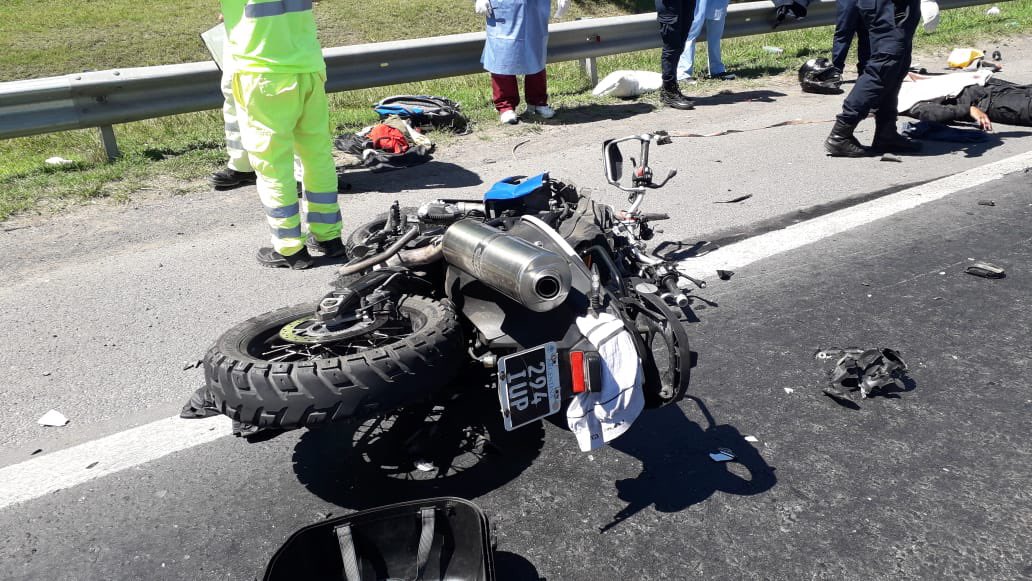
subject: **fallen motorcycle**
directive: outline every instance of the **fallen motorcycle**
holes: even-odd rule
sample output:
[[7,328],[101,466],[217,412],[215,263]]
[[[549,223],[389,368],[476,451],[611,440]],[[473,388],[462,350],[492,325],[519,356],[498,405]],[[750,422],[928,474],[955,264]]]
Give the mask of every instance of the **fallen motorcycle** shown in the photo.
[[[664,131],[606,141],[602,148],[606,181],[628,193],[629,206],[620,212],[547,175],[508,178],[494,185],[481,200],[437,199],[414,209],[393,204],[385,215],[356,229],[346,240],[351,262],[341,267],[334,289],[318,302],[283,308],[243,322],[221,336],[203,359],[204,374],[216,409],[247,427],[283,430],[390,415],[396,424],[423,425],[425,413],[464,390],[496,389],[505,430],[514,430],[555,413],[580,394],[599,393],[610,372],[597,347],[576,324],[581,317],[606,315],[632,338],[646,408],[681,400],[688,386],[692,361],[688,338],[677,312],[689,302],[686,284],[706,285],[678,271],[677,265],[646,252],[646,243],[656,233],[650,224],[670,217],[641,211],[646,191],[662,187],[677,173],[672,170],[657,184],[649,166],[649,145],[670,143]],[[630,142],[640,144],[640,163],[631,157],[630,185],[622,184],[624,161],[619,145]]]

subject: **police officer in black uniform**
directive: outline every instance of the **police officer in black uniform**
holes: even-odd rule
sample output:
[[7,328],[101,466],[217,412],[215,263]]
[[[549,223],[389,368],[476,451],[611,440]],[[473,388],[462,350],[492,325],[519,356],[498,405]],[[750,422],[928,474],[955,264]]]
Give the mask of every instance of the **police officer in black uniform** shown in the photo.
[[[860,13],[862,26],[859,32],[869,36],[871,55],[866,66],[843,104],[842,112],[837,116],[835,124],[824,145],[829,155],[839,157],[862,157],[874,153],[906,153],[918,151],[920,145],[896,133],[898,91],[904,77],[910,69],[913,38],[920,20],[920,0],[857,0],[857,9]],[[855,128],[872,110],[875,111],[875,133],[870,150],[863,147],[853,135]]]
[[677,81],[677,64],[684,50],[693,19],[696,0],[655,0],[658,21],[662,43],[661,60],[661,69],[663,85],[660,96],[661,102],[676,109],[694,109],[694,103],[692,99],[682,94]]

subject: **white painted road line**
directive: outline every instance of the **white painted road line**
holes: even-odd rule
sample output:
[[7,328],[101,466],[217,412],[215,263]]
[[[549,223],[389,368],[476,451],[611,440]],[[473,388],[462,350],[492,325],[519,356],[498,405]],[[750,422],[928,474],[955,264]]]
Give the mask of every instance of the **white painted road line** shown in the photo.
[[702,256],[681,261],[679,269],[689,275],[701,278],[713,275],[717,269],[735,270],[768,257],[813,243],[826,238],[941,198],[962,190],[978,186],[1032,166],[1032,151],[1030,151],[864,203],[853,206],[723,247]]
[[210,418],[186,420],[178,417],[167,418],[0,469],[0,510],[12,505],[34,499],[61,489],[69,488],[103,476],[131,468],[176,452],[213,441],[229,434],[232,421],[224,415]]
[[[152,461],[173,453],[216,440],[230,434],[231,420],[223,416],[200,420],[184,420],[177,417],[165,419],[0,469],[0,509]],[[955,192],[983,184],[1032,165],[1032,151],[919,186],[734,244],[682,263],[682,269],[693,275],[712,274],[717,268],[734,269],[776,254],[799,247],[943,197]]]

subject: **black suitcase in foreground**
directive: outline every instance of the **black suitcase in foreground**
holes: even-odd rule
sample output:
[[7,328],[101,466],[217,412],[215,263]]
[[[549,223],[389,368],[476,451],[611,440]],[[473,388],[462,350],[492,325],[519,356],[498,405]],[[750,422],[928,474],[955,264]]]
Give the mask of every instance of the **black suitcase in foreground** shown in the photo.
[[441,497],[395,504],[362,511],[307,526],[295,532],[271,559],[264,575],[264,581],[328,580],[340,581],[383,581],[387,580],[454,581],[495,581],[494,556],[487,517],[477,505],[459,498]]

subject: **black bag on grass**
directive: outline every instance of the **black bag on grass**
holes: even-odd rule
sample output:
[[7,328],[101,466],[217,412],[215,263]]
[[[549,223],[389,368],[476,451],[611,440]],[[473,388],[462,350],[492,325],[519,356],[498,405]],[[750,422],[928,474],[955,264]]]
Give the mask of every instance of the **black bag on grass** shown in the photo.
[[396,115],[409,121],[412,126],[422,131],[437,129],[449,130],[463,135],[469,131],[468,120],[461,112],[460,104],[444,97],[423,95],[398,95],[385,98],[372,106],[382,120],[391,115]]
[[263,577],[264,581],[326,580],[369,581],[389,579],[435,581],[441,580],[495,581],[494,556],[487,517],[475,504],[459,498],[441,497],[395,504],[362,511],[307,526],[295,532],[273,556]]

